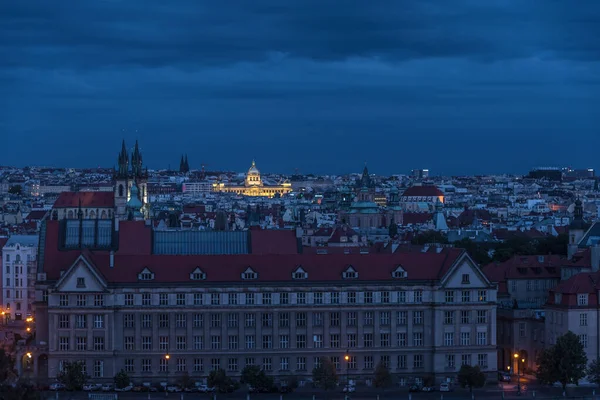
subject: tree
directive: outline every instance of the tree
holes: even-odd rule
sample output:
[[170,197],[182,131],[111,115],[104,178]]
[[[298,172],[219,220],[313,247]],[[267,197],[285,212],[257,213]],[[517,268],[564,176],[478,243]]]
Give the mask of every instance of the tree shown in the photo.
[[114,383],[116,388],[121,389],[127,387],[130,383],[131,382],[130,378],[126,372],[124,372],[126,371],[122,369],[115,375],[114,379]]
[[14,369],[14,359],[2,348],[0,348],[0,384],[8,383],[7,381],[11,379],[16,375]]
[[313,369],[312,373],[313,377],[313,381],[316,387],[320,388],[327,391],[335,388],[338,382],[338,378],[334,364],[328,359],[330,358],[322,357],[318,366]]
[[8,189],[8,193],[12,194],[21,195],[22,193],[22,186],[20,185],[13,185]]
[[392,218],[388,229],[388,233],[391,239],[397,236],[398,234],[398,226],[395,221],[393,217]]
[[389,369],[385,363],[379,362],[375,370],[374,385],[377,388],[386,388],[392,385],[392,377],[390,373]]
[[36,400],[41,399],[41,394],[31,385],[20,382],[15,385],[0,385],[0,399],[5,400]]
[[180,386],[183,388],[192,388],[194,384],[194,383],[191,378],[187,372],[185,372],[182,376],[179,381]]
[[582,344],[577,335],[570,331],[556,339],[556,344],[542,352],[538,358],[538,370],[536,373],[540,383],[551,385],[558,381],[563,386],[563,392],[568,384],[578,384],[579,380],[586,376],[587,357]]
[[430,230],[420,233],[411,240],[412,244],[419,245],[423,245],[432,243],[447,244],[448,240],[446,236],[441,232],[437,231]]
[[215,388],[218,392],[225,393],[230,391],[230,388],[234,386],[234,383],[232,379],[226,375],[226,372],[222,369],[218,369],[210,372],[207,381],[208,385]]
[[86,382],[88,378],[84,371],[84,367],[83,362],[80,361],[76,362],[64,362],[62,370],[56,377],[59,382],[65,385],[67,390],[81,390],[83,386]]
[[250,386],[254,389],[258,391],[270,391],[274,385],[273,378],[269,376],[258,366],[250,365],[245,367],[242,371],[241,376],[241,383],[246,384]]
[[590,363],[586,372],[588,381],[595,384],[600,384],[600,359],[596,359]]
[[464,388],[468,387],[471,393],[474,387],[475,388],[483,387],[485,384],[486,378],[484,373],[480,370],[479,366],[462,365],[459,371],[458,376],[458,381],[460,385]]

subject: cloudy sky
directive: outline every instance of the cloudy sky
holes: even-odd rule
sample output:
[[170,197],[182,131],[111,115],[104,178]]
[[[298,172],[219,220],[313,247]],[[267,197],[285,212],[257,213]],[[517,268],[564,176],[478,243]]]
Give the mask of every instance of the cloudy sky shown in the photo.
[[430,168],[434,174],[461,174],[495,172],[522,173],[534,166],[600,167],[600,0],[568,0],[205,0],[34,0],[26,1],[0,1],[0,125],[1,142],[0,165],[113,166],[123,138],[131,145],[138,138],[149,168],[178,167],[180,154],[187,151],[192,168],[243,170],[254,157],[263,171],[337,173],[359,171],[366,160],[374,173],[405,173],[412,168]]

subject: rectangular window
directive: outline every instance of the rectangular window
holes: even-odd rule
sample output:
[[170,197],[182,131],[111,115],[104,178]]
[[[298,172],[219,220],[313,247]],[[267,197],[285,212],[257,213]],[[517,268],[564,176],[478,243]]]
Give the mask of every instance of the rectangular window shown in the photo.
[[380,346],[383,347],[389,347],[390,345],[390,334],[388,333],[381,333],[380,336]]
[[96,336],[92,339],[94,339],[94,351],[104,351],[105,344],[104,337],[102,336]]
[[338,356],[332,356],[330,359],[331,362],[334,366],[336,370],[339,370],[340,368],[340,357]]
[[261,321],[262,327],[271,327],[273,326],[272,321],[272,313],[262,313],[261,317]]
[[364,325],[367,326],[372,326],[373,324],[373,312],[371,311],[368,311],[364,312]]
[[347,315],[347,325],[350,326],[356,326],[357,322],[357,313],[355,312],[348,312]]
[[482,369],[487,369],[488,365],[488,355],[486,354],[478,354],[477,359],[478,357],[478,364],[481,368]]
[[322,312],[314,312],[313,315],[313,326],[323,326],[324,322],[324,317]]
[[197,372],[202,372],[204,368],[203,367],[203,359],[199,358],[194,358],[193,371],[194,372],[199,373]]
[[194,314],[193,317],[193,327],[196,328],[202,328],[203,326],[203,314]]
[[331,304],[340,304],[340,293],[338,292],[331,292],[330,295],[330,300]]
[[424,367],[423,362],[423,355],[418,354],[413,356],[413,368],[417,369],[422,368]]
[[151,294],[149,293],[143,293],[142,296],[142,305],[145,306],[150,306],[151,304]]
[[407,367],[407,356],[405,355],[398,355],[397,359],[398,365],[398,369],[406,369]]
[[578,298],[577,296],[579,306],[587,306],[588,304],[588,294],[578,294]]
[[159,372],[163,372],[164,373],[168,371],[168,360],[163,357],[162,356],[159,360]]
[[444,324],[449,325],[453,325],[454,323],[454,311],[444,311]]
[[245,340],[246,345],[246,349],[254,349],[256,348],[255,343],[255,336],[253,335],[246,335]]
[[417,333],[413,333],[413,346],[415,347],[419,347],[423,346],[423,333],[419,332],[415,332]]
[[128,336],[124,337],[124,349],[128,351],[132,351],[135,350],[135,340],[134,336]]
[[469,346],[471,343],[470,336],[470,332],[461,332],[461,346]]
[[151,359],[142,359],[142,372],[148,373],[152,372],[152,366]]
[[[59,297],[59,306],[65,307],[69,305],[69,301],[68,295],[62,295],[62,293]],[[10,284],[6,285],[9,286],[9,285]]]
[[306,369],[306,357],[300,356],[302,357],[297,357],[296,362],[296,369],[299,371],[305,371]]
[[236,313],[229,313],[228,316],[227,326],[230,328],[237,328],[238,326],[238,314]]
[[87,296],[85,295],[80,295],[77,295],[76,301],[76,305],[79,307],[85,307],[87,304]]
[[159,350],[164,351],[169,350],[169,337],[167,336],[159,336]]
[[391,321],[391,315],[389,311],[381,311],[380,314],[380,325],[387,326],[385,325],[390,325]]
[[445,358],[446,360],[446,367],[454,369],[456,367],[455,360],[455,355],[453,354],[447,354]]
[[289,327],[289,313],[287,312],[282,312],[278,314],[279,323],[279,327],[285,328]]
[[470,311],[466,310],[461,310],[461,324],[470,324]]
[[68,351],[69,349],[69,337],[67,336],[60,336],[59,339],[59,350],[62,351]]
[[462,274],[462,283],[465,284],[469,284],[470,282],[470,275],[468,274]]
[[[76,339],[76,350],[79,351],[86,351],[87,349],[87,337],[85,336],[77,336]],[[126,348],[127,346],[127,340],[126,342]],[[127,339],[128,339],[128,337],[124,338]]]
[[297,304],[306,304],[306,293],[297,293],[296,298],[296,300]]
[[236,305],[238,304],[238,300],[237,293],[228,293],[228,304],[231,305]]
[[580,321],[580,326],[587,326],[588,324],[588,317],[587,313],[580,313],[579,319]]
[[478,345],[482,346],[487,345],[487,332],[477,332],[477,345]]
[[470,296],[471,292],[468,290],[463,290],[461,293],[461,299],[463,303],[466,303],[471,301]]
[[264,357],[262,361],[264,371],[272,371],[272,359],[269,357]]
[[94,363],[94,378],[102,378],[104,375],[104,370],[103,365],[104,367],[104,362],[101,360],[95,360]]
[[283,293],[280,293],[279,298],[280,299],[279,301],[281,305],[285,305],[289,304],[289,293],[285,292],[281,292]]
[[98,294],[94,296],[94,306],[97,307],[103,307],[105,304],[104,299],[104,295],[100,294]]
[[313,336],[313,342],[314,348],[323,348],[323,335],[319,334]]
[[221,314],[217,313],[212,313],[211,316],[211,327],[214,328],[220,328],[221,326]]
[[371,333],[365,333],[363,336],[363,347],[369,347],[367,348],[373,347],[373,334]]
[[256,324],[255,319],[255,314],[251,313],[246,313],[245,316],[245,327],[248,328],[254,328]]
[[177,336],[176,339],[176,350],[186,350],[187,348],[187,337],[185,336]]
[[398,311],[397,314],[397,325],[407,325],[408,316],[408,312],[406,311]]
[[364,292],[364,302],[365,304],[369,304],[373,303],[373,292]]
[[169,328],[169,314],[160,314],[158,315],[159,319],[159,328]]
[[159,305],[162,306],[168,306],[169,304],[168,294],[166,293],[160,293],[159,296]]
[[176,323],[176,327],[179,328],[186,328],[187,324],[187,315],[183,313],[179,313],[175,315]]
[[444,346],[454,346],[454,333],[452,332],[445,332],[444,335]]
[[123,316],[123,320],[124,328],[134,328],[134,323],[135,319],[134,318],[134,314],[124,314]]
[[397,302],[400,303],[406,303],[407,300],[407,296],[406,291],[402,290],[397,292]]
[[70,315],[64,314],[60,314],[59,317],[59,329],[69,329],[70,327]]
[[330,326],[335,327],[341,326],[340,325],[340,312],[331,312],[330,315]]
[[477,323],[480,324],[486,324],[487,322],[487,310],[477,310]]
[[96,329],[100,329],[104,328],[104,315],[94,315],[94,328]]
[[481,302],[487,302],[487,291],[485,290],[478,290],[478,301]]
[[445,302],[448,303],[453,303],[454,301],[454,291],[450,290],[446,290],[448,291],[445,291]]
[[587,348],[588,346],[588,335],[586,334],[582,334],[580,335],[579,336],[579,340],[583,347],[583,348]]
[[333,348],[339,348],[340,346],[340,335],[338,334],[330,334],[330,347]]
[[414,293],[414,301],[415,303],[419,303],[423,302],[423,290],[415,290]]
[[211,349],[214,350],[220,350],[221,348],[221,336],[217,335],[212,335],[211,338]]
[[272,303],[272,293],[262,293],[262,304],[265,305],[271,305]]
[[306,348],[306,335],[302,334],[300,335],[296,335],[296,348],[302,349],[300,348]]
[[145,328],[152,328],[152,315],[150,314],[142,314],[142,327]]
[[397,333],[397,343],[398,347],[406,347],[407,345],[407,336],[406,332],[399,332],[401,333]]
[[203,305],[203,294],[201,293],[194,293],[193,297],[193,301],[195,306],[202,305]]
[[348,292],[347,295],[347,303],[350,304],[356,304],[356,292]]
[[186,304],[186,294],[184,293],[177,293],[176,296],[176,305],[179,306],[185,306]]
[[248,305],[254,305],[255,303],[255,294],[253,293],[245,293],[245,304]]
[[357,347],[357,334],[347,334],[347,345],[349,348],[353,348]]
[[279,348],[281,349],[285,349],[289,348],[289,335],[279,335]]
[[187,366],[186,359],[184,358],[177,358],[176,363],[176,371],[180,373],[185,372],[187,372]]
[[364,367],[366,370],[370,370],[374,368],[374,365],[373,356],[365,356],[364,359]]
[[423,311],[413,311],[413,325],[422,325],[423,323]]
[[134,295],[130,293],[126,294],[125,293],[125,298],[124,302],[125,306],[133,306],[134,304]]
[[193,335],[194,350],[201,350],[204,348],[203,341],[203,336],[199,335],[195,335],[194,337]]
[[220,359],[218,358],[212,358],[211,361],[211,370],[215,371],[219,369],[220,369],[221,365]]
[[314,304],[319,305],[323,304],[324,303],[323,299],[324,297],[322,292],[317,292],[313,294]]
[[390,303],[390,297],[391,299],[390,292],[388,291],[382,291],[381,294],[381,303],[387,304]]
[[236,358],[229,358],[228,361],[228,371],[233,372],[237,371],[238,369],[238,359]]
[[211,293],[210,295],[211,301],[211,305],[220,305],[220,294],[218,293]]
[[296,318],[296,327],[305,327],[306,325],[306,313],[304,312],[297,312],[295,316]]
[[143,336],[142,339],[142,350],[152,350],[152,337],[150,336]]
[[520,322],[519,325],[519,336],[522,338],[526,337],[526,323],[522,322]]
[[236,335],[230,335],[228,338],[228,349],[231,350],[237,350],[238,348],[238,336]]
[[262,338],[262,349],[272,349],[272,336],[270,335],[263,335]]
[[133,373],[134,371],[134,360],[132,359],[125,359],[125,372],[129,373]]

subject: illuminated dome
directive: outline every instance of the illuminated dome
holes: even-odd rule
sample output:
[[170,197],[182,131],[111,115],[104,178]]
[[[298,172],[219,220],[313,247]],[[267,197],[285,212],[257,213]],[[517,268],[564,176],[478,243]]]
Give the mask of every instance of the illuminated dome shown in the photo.
[[257,168],[254,160],[253,159],[252,164],[248,171],[248,175],[260,175],[260,171]]
[[261,182],[260,172],[257,168],[254,160],[253,159],[252,164],[247,173],[245,185],[248,187],[249,186],[262,186],[262,180]]

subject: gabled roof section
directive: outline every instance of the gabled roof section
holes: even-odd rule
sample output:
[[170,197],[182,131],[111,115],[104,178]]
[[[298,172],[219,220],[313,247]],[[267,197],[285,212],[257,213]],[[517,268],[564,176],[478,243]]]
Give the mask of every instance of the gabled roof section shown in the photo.
[[356,271],[352,265],[349,265],[342,274],[342,278],[345,279],[357,279],[359,276],[358,272]]
[[90,260],[83,254],[80,254],[77,258],[58,280],[54,287],[58,290],[60,290],[73,285],[67,285],[75,276],[76,272],[82,268],[84,268],[87,275],[91,277],[95,282],[95,286],[86,287],[80,289],[91,289],[95,288],[104,291],[107,286],[107,282]]
[[404,279],[408,277],[408,274],[406,270],[400,265],[398,265],[392,272],[392,277],[398,279]]
[[155,276],[153,272],[147,267],[145,267],[138,275],[138,280],[146,281],[153,280],[154,280]]
[[199,268],[201,267],[196,267],[190,274],[190,280],[205,280],[206,278],[206,274]]
[[307,279],[308,277],[308,273],[303,269],[301,265],[298,265],[296,269],[292,272],[292,279]]
[[245,271],[241,274],[241,278],[244,280],[250,280],[257,279],[258,277],[258,273],[253,270],[252,267],[248,266]]
[[487,286],[492,286],[491,282],[478,266],[476,262],[464,251],[462,253],[451,265],[439,278],[442,286],[445,286],[453,276],[456,273],[467,263],[470,268],[470,272],[474,272],[477,277],[481,282],[483,284]]

